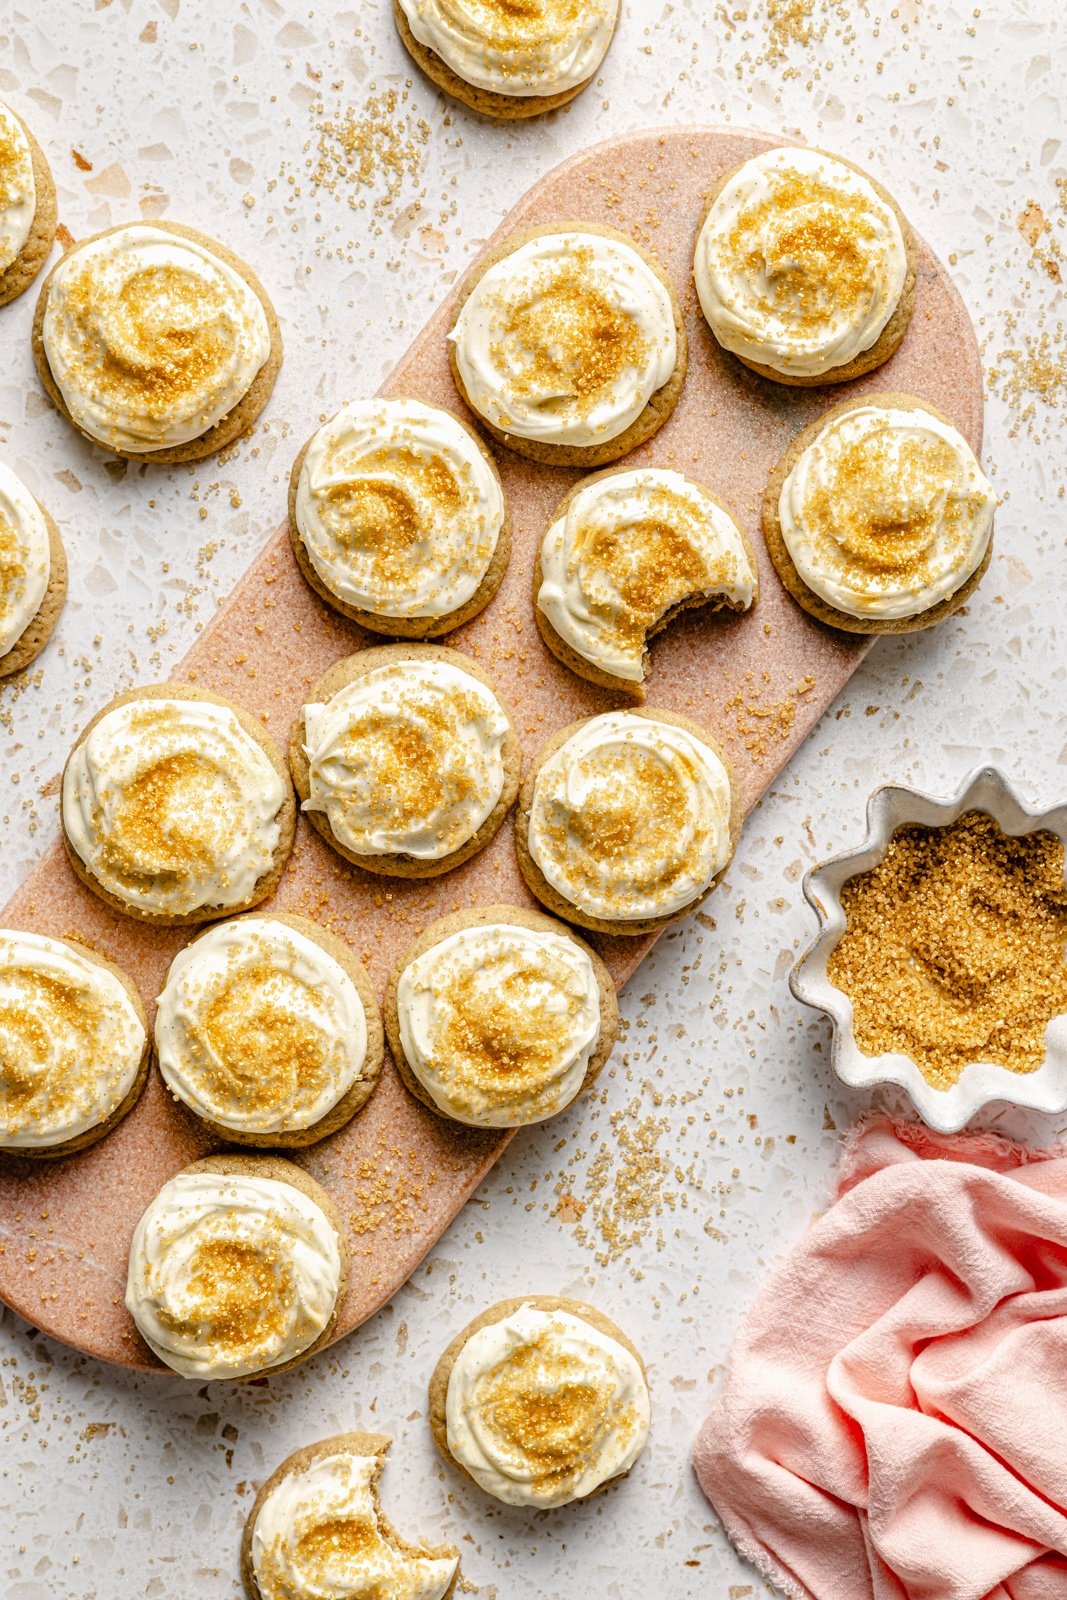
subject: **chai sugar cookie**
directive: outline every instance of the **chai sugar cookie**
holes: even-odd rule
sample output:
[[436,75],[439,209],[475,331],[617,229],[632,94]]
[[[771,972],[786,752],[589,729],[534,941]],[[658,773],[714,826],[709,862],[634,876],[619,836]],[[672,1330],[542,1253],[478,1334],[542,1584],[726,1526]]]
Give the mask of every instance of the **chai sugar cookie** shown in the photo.
[[746,612],[759,596],[755,552],[735,515],[707,489],[676,472],[648,467],[629,471],[610,470],[583,480],[561,501],[545,534],[534,574],[535,617],[546,645],[561,662],[581,677],[610,688],[623,689],[642,701],[649,662],[649,641],[683,610],[698,607]]
[[111,907],[150,923],[187,924],[207,921],[257,905],[275,890],[292,846],[295,828],[295,804],[283,757],[257,721],[234,703],[186,684],[165,684],[139,688],[119,695],[86,726],[65,765],[60,793],[63,837],[71,864],[82,881]]
[[883,364],[900,345],[913,311],[917,254],[913,232],[894,200],[874,180],[847,161],[818,150],[784,146],[760,153],[724,176],[714,186],[697,240],[693,270],[697,294],[710,330],[721,345],[762,376],[794,387],[846,382]]
[[718,881],[728,865],[741,832],[742,806],[733,770],[721,746],[693,720],[660,710],[637,708],[594,716],[564,727],[541,751],[522,788],[515,822],[518,864],[529,889],[550,912],[594,931],[634,936],[657,931],[697,905]]
[[456,912],[433,923],[410,945],[390,976],[385,999],[385,1021],[391,1054],[406,1088],[425,1104],[451,1120],[477,1127],[517,1127],[542,1121],[560,1112],[594,1082],[610,1053],[618,1033],[617,999],[610,973],[593,950],[562,924],[539,914],[502,904]]
[[10,303],[27,289],[43,267],[54,242],[57,222],[57,207],[55,185],[48,162],[29,128],[8,105],[0,102],[0,306]]
[[399,1600],[451,1600],[459,1578],[459,1552],[453,1547],[416,1544],[399,1536],[385,1517],[379,1499],[379,1482],[391,1440],[384,1434],[349,1432],[308,1445],[290,1454],[260,1488],[246,1522],[241,1549],[241,1572],[248,1600],[293,1600],[294,1596],[335,1596],[339,1600],[372,1600],[395,1596]]
[[366,971],[342,940],[308,919],[279,913],[251,914],[212,925],[174,958],[157,1005],[155,1032],[156,1059],[169,1090],[214,1133],[227,1141],[267,1148],[307,1146],[337,1131],[361,1109],[375,1088],[383,1061],[383,1033],[377,999]]
[[67,597],[67,562],[57,523],[10,468],[0,463],[0,680],[24,668],[35,660],[50,639]]
[[448,411],[415,400],[379,398],[349,403],[313,434],[293,464],[289,494],[289,532],[297,562],[311,587],[336,610],[375,632],[405,638],[427,638],[451,631],[481,612],[498,590],[510,555],[510,521],[496,464],[474,433]]
[[474,5],[455,6],[447,0],[394,0],[394,16],[399,34],[412,59],[435,84],[477,112],[502,121],[541,115],[569,102],[592,81],[610,45],[618,19],[619,0],[541,0],[535,5],[518,6],[503,0],[481,0]]
[[617,1482],[630,1471],[648,1440],[650,1405],[644,1362],[623,1331],[593,1307],[567,1297],[531,1296],[501,1301],[477,1317],[449,1345],[437,1365],[430,1383],[430,1422],[435,1442],[446,1460],[502,1503],[546,1509],[585,1499]]
[[325,1191],[298,1166],[279,1157],[227,1154],[198,1160],[164,1184],[138,1221],[131,1243],[125,1304],[142,1337],[160,1360],[184,1377],[199,1380],[240,1379],[289,1369],[328,1342],[347,1289],[349,1258],[341,1216]]
[[875,393],[839,405],[802,431],[770,475],[764,501],[763,524],[768,551],[786,588],[799,605],[822,622],[853,633],[904,633],[927,627],[954,613],[976,589],[991,559],[996,494],[963,436],[925,401],[905,394]]
[[268,401],[282,360],[282,341],[272,303],[252,270],[227,247],[188,227],[168,222],[134,222],[114,227],[78,243],[52,268],[40,292],[33,327],[33,351],[41,382],[56,408],[87,438],[121,457],[156,463],[194,461],[213,454],[246,432]]
[[27,1157],[48,1158],[70,1155],[99,1141],[133,1108],[145,1084],[149,1059],[147,1023],[141,997],[129,976],[81,942],[12,929],[0,931],[0,1150]]
[[579,222],[517,232],[490,251],[467,278],[449,342],[453,378],[464,401],[496,439],[536,462],[594,467],[618,459],[653,435],[668,418],[681,394],[687,366],[687,344],[680,305],[670,281],[625,233]]
[[370,871],[394,876],[433,877],[450,870],[489,844],[517,796],[522,752],[512,720],[480,666],[458,651],[435,645],[391,645],[370,649],[340,661],[315,685],[294,723],[290,744],[291,773],[306,816],[319,833],[347,860]]

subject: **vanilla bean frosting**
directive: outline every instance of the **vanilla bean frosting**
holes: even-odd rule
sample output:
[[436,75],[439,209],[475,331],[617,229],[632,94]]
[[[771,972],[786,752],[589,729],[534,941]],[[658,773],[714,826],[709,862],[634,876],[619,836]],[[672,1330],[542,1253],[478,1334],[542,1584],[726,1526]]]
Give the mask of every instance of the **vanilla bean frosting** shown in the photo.
[[101,888],[137,911],[177,916],[248,903],[260,879],[271,870],[281,838],[280,815],[289,790],[262,747],[246,732],[232,708],[201,699],[183,699],[177,690],[173,699],[134,698],[107,711],[73,750],[62,780],[62,814],[66,840]]
[[829,421],[800,455],[779,491],[778,514],[782,538],[803,583],[830,606],[855,618],[896,619],[918,616],[950,597],[982,565],[991,537],[997,497],[968,444],[954,427],[924,409],[860,404]]
[[325,1117],[359,1079],[367,1060],[368,1033],[366,1013],[356,985],[338,961],[310,937],[281,920],[251,916],[216,925],[175,956],[158,1003],[154,1033],[159,1067],[170,1089],[197,1114],[238,1133],[263,1134],[307,1129]]
[[509,1127],[543,1121],[568,1105],[581,1088],[602,1029],[597,976],[587,952],[565,934],[510,923],[486,924],[456,930],[411,961],[401,972],[395,993],[400,1034],[407,1065],[440,1110],[453,1119],[479,1127]]
[[447,1444],[452,1456],[484,1490],[507,1504],[549,1508],[583,1498],[633,1466],[647,1439],[650,1411],[647,1386],[638,1359],[618,1341],[573,1312],[560,1309],[548,1311],[527,1304],[473,1333],[459,1350],[449,1378],[446,1399]]
[[494,470],[471,433],[448,412],[410,399],[376,399],[349,403],[318,431],[307,446],[298,481],[295,504],[297,529],[311,565],[326,589],[349,606],[387,618],[436,618],[458,611],[474,596],[493,559],[505,517],[503,492]]
[[0,463],[0,658],[13,649],[38,613],[47,591],[51,570],[49,530],[45,516],[37,502],[14,472]]
[[559,638],[583,659],[618,678],[640,684],[645,676],[645,648],[648,635],[674,609],[693,600],[715,598],[735,611],[750,607],[756,590],[756,574],[736,521],[699,486],[675,471],[645,468],[602,476],[578,490],[547,531],[542,546],[537,605]]
[[178,1174],[163,1186],[139,1220],[131,1243],[126,1305],[144,1339],[160,1359],[182,1375],[201,1380],[242,1377],[289,1362],[307,1350],[327,1328],[336,1305],[343,1270],[336,1228],[319,1205],[299,1188],[273,1177],[193,1169]]
[[48,365],[75,425],[102,444],[131,454],[175,447],[199,438],[231,411],[246,394],[271,351],[271,331],[264,306],[247,279],[199,238],[138,222],[103,233],[73,248],[56,267],[49,281],[41,334]]
[[1,930],[0,935],[0,1150],[45,1150],[67,1143],[106,1121],[120,1107],[135,1084],[146,1045],[145,1026],[125,986],[113,972],[64,940],[16,930]]
[[10,108],[0,102],[0,273],[5,272],[18,257],[29,237],[36,211],[37,196],[31,148],[22,125]]
[[651,712],[608,712],[584,721],[541,765],[535,777],[528,824],[528,852],[552,890],[586,916],[623,923],[674,915],[700,898],[730,859],[732,798],[729,774],[717,752],[692,732]]
[[303,808],[325,813],[334,837],[355,855],[404,855],[427,861],[439,860],[459,850],[473,838],[499,802],[505,782],[504,745],[510,728],[507,716],[491,690],[452,661],[411,657],[361,673],[324,703],[304,706],[305,750],[309,765],[310,795]]
[[479,89],[519,97],[552,96],[582,85],[596,71],[608,49],[617,19],[619,0],[399,0],[413,38],[433,51],[457,76]]
[[251,1538],[251,1565],[262,1600],[443,1600],[459,1565],[457,1556],[429,1556],[399,1542],[380,1516],[375,1489],[381,1459],[337,1449],[284,1474],[270,1490],[258,1510]]
[[463,304],[450,337],[466,396],[475,410],[502,432],[541,443],[586,446],[616,439],[639,417],[654,394],[672,377],[679,356],[671,292],[635,247],[611,236],[577,230],[537,234],[483,272]]
[[867,178],[844,163],[813,149],[780,147],[757,155],[732,174],[714,199],[698,237],[694,266],[696,288],[703,312],[719,343],[745,360],[789,376],[813,378],[849,364],[875,344],[901,301],[908,275],[907,248],[898,215]]

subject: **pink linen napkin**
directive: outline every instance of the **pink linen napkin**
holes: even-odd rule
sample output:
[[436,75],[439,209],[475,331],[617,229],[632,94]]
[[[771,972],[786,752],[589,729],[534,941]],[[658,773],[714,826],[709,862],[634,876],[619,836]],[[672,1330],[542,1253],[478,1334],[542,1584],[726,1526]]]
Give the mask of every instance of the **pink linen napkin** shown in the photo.
[[993,1135],[938,1138],[919,1126],[877,1117],[861,1125],[847,1145],[834,1204],[773,1274],[735,1341],[717,1400],[695,1444],[697,1478],[739,1551],[793,1600],[1067,1600],[1067,1148],[1033,1151]]

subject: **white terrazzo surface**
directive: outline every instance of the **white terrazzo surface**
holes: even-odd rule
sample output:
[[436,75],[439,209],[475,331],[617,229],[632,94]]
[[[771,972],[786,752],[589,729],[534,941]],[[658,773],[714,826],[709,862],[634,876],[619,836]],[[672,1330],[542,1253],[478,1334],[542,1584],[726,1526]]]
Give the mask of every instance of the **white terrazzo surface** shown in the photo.
[[[692,919],[664,941],[624,998],[628,1031],[597,1102],[523,1136],[394,1303],[340,1347],[266,1387],[228,1389],[133,1377],[78,1357],[0,1313],[0,1593],[8,1600],[236,1597],[239,1532],[254,1487],[291,1448],[340,1429],[367,1425],[396,1435],[384,1499],[402,1530],[458,1540],[471,1593],[493,1596],[742,1600],[767,1589],[733,1553],[688,1472],[688,1450],[738,1321],[767,1273],[823,1203],[840,1127],[865,1107],[830,1081],[826,1027],[791,1001],[784,976],[812,926],[798,888],[805,865],[861,835],[864,798],[878,781],[903,778],[946,789],[981,759],[1001,762],[1034,800],[1067,794],[1065,575],[1062,286],[1055,278],[1066,216],[1062,7],[1054,0],[811,1],[810,36],[773,59],[773,0],[630,0],[600,83],[565,113],[531,126],[495,127],[470,118],[414,75],[394,36],[388,0],[313,9],[271,0],[9,0],[0,10],[0,92],[31,122],[56,171],[62,221],[76,237],[139,214],[190,221],[233,243],[271,287],[285,330],[286,362],[262,427],[227,464],[145,472],[103,459],[61,422],[39,392],[28,349],[33,293],[0,314],[0,450],[65,527],[72,568],[70,604],[39,673],[0,688],[0,897],[6,898],[52,834],[55,800],[40,797],[80,724],[118,688],[165,675],[282,515],[290,458],[323,413],[377,385],[476,246],[533,179],[564,156],[616,131],[668,122],[727,122],[782,130],[837,149],[880,175],[953,270],[978,322],[991,382],[986,457],[1003,500],[993,569],[967,615],[929,635],[880,645],[753,818],[708,926]],[[625,1486],[585,1507],[533,1516],[495,1506],[436,1462],[425,1421],[425,1381],[446,1338],[489,1301],[530,1290],[585,1294],[623,1323],[647,1354],[656,1406],[651,1446]],[[390,196],[382,171],[314,190],[316,127],[389,92],[409,156]],[[652,1215],[630,1216],[626,1149],[639,1141],[663,1167]],[[1048,1120],[1003,1112],[987,1120],[1040,1141],[1063,1131]],[[580,1223],[555,1214],[559,1191],[587,1204]],[[634,1238],[619,1254],[606,1248],[603,1226]]]

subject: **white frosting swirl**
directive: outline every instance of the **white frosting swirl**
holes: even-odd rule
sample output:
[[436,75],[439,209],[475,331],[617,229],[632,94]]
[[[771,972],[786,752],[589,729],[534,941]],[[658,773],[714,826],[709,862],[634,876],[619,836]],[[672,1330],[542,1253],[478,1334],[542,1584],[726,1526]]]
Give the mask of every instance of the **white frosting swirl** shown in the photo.
[[451,1454],[485,1491],[507,1504],[548,1508],[586,1497],[604,1483],[630,1469],[645,1445],[650,1417],[648,1389],[638,1360],[623,1345],[579,1316],[563,1310],[546,1311],[528,1304],[474,1333],[461,1348],[450,1375],[446,1398],[447,1443]]
[[504,743],[510,727],[506,715],[490,689],[450,661],[412,658],[377,667],[353,680],[324,704],[305,705],[306,752],[310,770],[310,795],[302,808],[323,812],[337,841],[357,855],[406,855],[432,862],[462,849],[492,813],[504,788]]
[[64,1144],[106,1121],[125,1099],[136,1079],[146,1043],[145,1027],[119,978],[62,940],[27,932],[0,930],[0,1149],[41,1150]]
[[329,1113],[362,1075],[369,1043],[366,1014],[356,985],[342,966],[319,944],[288,924],[266,917],[248,917],[214,926],[175,957],[159,1000],[155,1024],[155,1042],[160,1071],[171,1090],[196,1113],[235,1131],[254,1134],[289,1132],[310,1128]]
[[51,571],[49,532],[46,520],[39,505],[19,478],[7,466],[0,464],[0,659],[16,645],[39,610],[46,593]]
[[574,231],[538,235],[486,270],[465,301],[450,336],[466,395],[475,410],[502,431],[529,440],[584,447],[612,440],[629,428],[676,369],[678,346],[671,296],[656,272],[632,246],[616,238]]
[[105,446],[136,454],[175,446],[200,438],[240,402],[269,355],[272,335],[262,302],[242,275],[199,240],[145,224],[131,224],[77,245],[57,266],[49,282],[42,334],[48,365],[75,424]]
[[299,1357],[324,1332],[334,1311],[341,1280],[341,1254],[335,1227],[315,1201],[291,1184],[272,1178],[197,1170],[180,1173],[163,1186],[139,1220],[131,1243],[125,1303],[143,1338],[162,1361],[184,1376],[198,1379],[237,1378],[272,1368]]
[[251,1541],[251,1563],[261,1600],[404,1600],[443,1600],[459,1564],[456,1556],[427,1556],[401,1545],[381,1519],[374,1490],[381,1460],[340,1449],[289,1472],[269,1491],[256,1514]]
[[705,316],[720,345],[751,362],[789,376],[816,377],[846,365],[874,345],[898,306],[908,276],[907,250],[898,216],[860,172],[814,149],[778,148],[751,158],[730,178],[712,204],[697,241],[694,268],[696,289]]
[[34,221],[37,199],[31,149],[20,121],[8,107],[0,101],[0,273],[5,272],[17,258],[27,241]]
[[828,423],[798,459],[781,488],[778,510],[782,537],[799,574],[808,588],[836,609],[856,618],[896,619],[917,616],[948,598],[977,570],[985,556],[992,532],[996,495],[968,444],[956,429],[926,411],[861,405]]
[[736,522],[704,490],[675,471],[640,469],[599,478],[574,494],[564,514],[546,532],[541,551],[541,581],[536,602],[558,636],[583,659],[618,678],[640,683],[645,677],[645,643],[649,632],[673,609],[689,599],[718,597],[733,610],[745,610],[752,604],[757,578]]
[[583,85],[598,68],[609,46],[617,20],[620,0],[505,0],[399,0],[414,39],[433,51],[455,74],[469,84],[488,91],[518,97],[552,96]]
[[279,816],[288,788],[262,748],[245,731],[230,707],[176,697],[172,699],[138,698],[109,710],[73,751],[62,780],[62,817],[67,840],[93,877],[107,891],[134,908],[156,914],[185,915],[208,908],[233,907],[249,901],[259,881],[271,868],[280,837]]
[[407,399],[378,399],[350,403],[313,435],[300,470],[295,505],[297,530],[314,570],[330,593],[354,607],[388,618],[441,618],[461,608],[473,597],[493,560],[504,519],[504,499],[499,480],[471,433],[446,411]]
[[441,1111],[453,1119],[476,1127],[512,1127],[542,1121],[566,1107],[580,1090],[602,1030],[597,976],[588,955],[567,936],[507,922],[456,930],[405,966],[397,985],[396,1001],[401,1040],[408,1066]]
[[587,916],[622,922],[674,915],[699,898],[731,858],[731,790],[728,772],[715,751],[684,728],[637,712],[619,711],[588,718],[537,771],[529,817],[527,848],[546,880],[557,893]]

